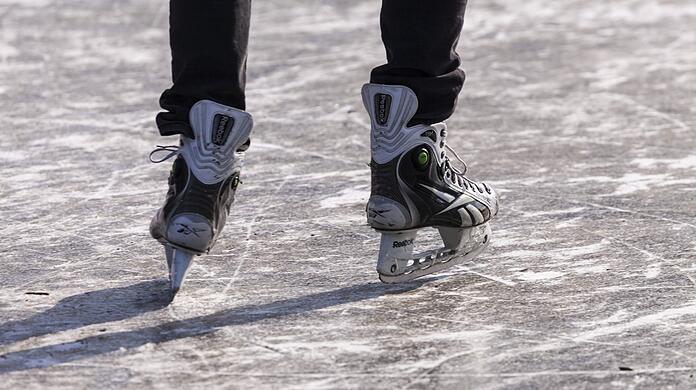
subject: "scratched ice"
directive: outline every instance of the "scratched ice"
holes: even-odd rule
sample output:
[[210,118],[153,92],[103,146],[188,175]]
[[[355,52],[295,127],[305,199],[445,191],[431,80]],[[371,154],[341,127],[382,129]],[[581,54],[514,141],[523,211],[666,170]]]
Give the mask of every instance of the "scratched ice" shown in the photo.
[[366,227],[363,208],[369,185],[367,122],[358,93],[371,68],[384,60],[377,23],[379,0],[267,0],[254,2],[247,105],[257,124],[232,219],[211,255],[197,261],[177,302],[168,308],[166,275],[161,246],[147,236],[147,223],[164,196],[168,166],[148,164],[146,156],[155,144],[168,142],[157,137],[153,122],[159,93],[170,84],[166,0],[0,0],[0,384],[0,388],[253,388],[257,389],[384,388],[539,388],[586,387],[693,388],[696,371],[696,163],[696,4],[691,1],[490,0],[470,3],[459,48],[468,77],[447,141],[469,161],[471,176],[490,180],[503,194],[500,218],[493,224],[495,239],[487,254],[438,278],[401,286],[380,285],[374,270],[379,236]]

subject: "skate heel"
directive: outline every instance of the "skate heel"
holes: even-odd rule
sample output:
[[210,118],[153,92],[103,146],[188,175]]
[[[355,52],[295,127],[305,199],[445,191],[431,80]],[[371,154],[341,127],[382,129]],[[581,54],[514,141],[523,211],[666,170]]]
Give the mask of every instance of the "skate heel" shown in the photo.
[[199,254],[207,251],[213,239],[213,231],[209,221],[200,215],[191,213],[184,213],[175,216],[170,222],[167,229],[167,242],[173,246],[187,249],[194,253]]
[[368,224],[375,229],[382,230],[380,229],[399,230],[407,229],[411,223],[410,213],[404,206],[393,200],[380,195],[372,195],[369,200],[366,208],[367,220]]
[[185,278],[196,254],[185,250],[169,246],[165,246],[165,253],[167,258],[167,262],[169,266],[170,294],[170,302],[172,301],[182,286]]

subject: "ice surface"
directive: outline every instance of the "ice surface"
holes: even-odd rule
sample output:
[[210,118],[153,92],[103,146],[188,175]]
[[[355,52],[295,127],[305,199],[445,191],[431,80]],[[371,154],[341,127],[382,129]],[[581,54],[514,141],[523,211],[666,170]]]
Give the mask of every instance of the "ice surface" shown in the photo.
[[211,255],[197,260],[175,304],[169,307],[163,248],[146,233],[149,219],[164,197],[169,166],[148,164],[147,153],[161,140],[153,128],[159,93],[170,84],[166,1],[144,0],[0,0],[0,260],[0,388],[207,388],[273,389],[378,388],[690,388],[696,386],[696,280],[696,104],[696,3],[687,1],[490,0],[470,3],[459,49],[469,78],[450,126],[449,142],[470,162],[470,174],[499,186],[503,197],[491,247],[479,260],[437,277],[402,286],[381,285],[374,270],[379,237],[365,225],[363,203],[369,184],[368,128],[359,93],[372,67],[384,61],[379,36],[377,0],[267,0],[255,2],[249,69],[248,105],[257,125],[230,222]]

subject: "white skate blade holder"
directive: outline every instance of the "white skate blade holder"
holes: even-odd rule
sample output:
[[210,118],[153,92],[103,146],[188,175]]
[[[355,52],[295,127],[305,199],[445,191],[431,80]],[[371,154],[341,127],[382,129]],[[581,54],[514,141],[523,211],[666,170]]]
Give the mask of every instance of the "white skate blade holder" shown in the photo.
[[437,227],[445,247],[416,254],[412,254],[418,229],[399,231],[378,231],[382,234],[377,269],[381,281],[385,283],[398,283],[410,281],[420,277],[441,271],[471,260],[483,252],[490,242],[491,230],[489,224],[487,223],[478,226],[462,228],[442,227]]

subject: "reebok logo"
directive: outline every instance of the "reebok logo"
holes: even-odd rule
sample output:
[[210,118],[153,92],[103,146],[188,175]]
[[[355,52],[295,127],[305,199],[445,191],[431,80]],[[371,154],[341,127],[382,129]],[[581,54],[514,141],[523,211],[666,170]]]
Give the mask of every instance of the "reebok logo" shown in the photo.
[[179,233],[187,236],[192,234],[193,235],[197,237],[201,237],[198,233],[208,230],[194,227],[179,223],[179,229],[177,229],[177,233]]
[[389,94],[376,94],[374,102],[375,119],[378,124],[383,126],[387,124],[389,117],[392,98]]
[[373,217],[379,216],[381,217],[385,217],[384,214],[385,213],[391,211],[390,209],[378,210],[379,209],[369,208],[368,211],[371,215]]
[[212,141],[214,144],[219,146],[224,145],[228,138],[230,133],[230,131],[234,124],[234,119],[228,116],[220,114],[216,114],[214,118],[213,130],[212,137]]
[[393,248],[397,248],[413,245],[414,240],[412,239],[406,239],[408,240],[398,241],[394,241],[393,244]]

